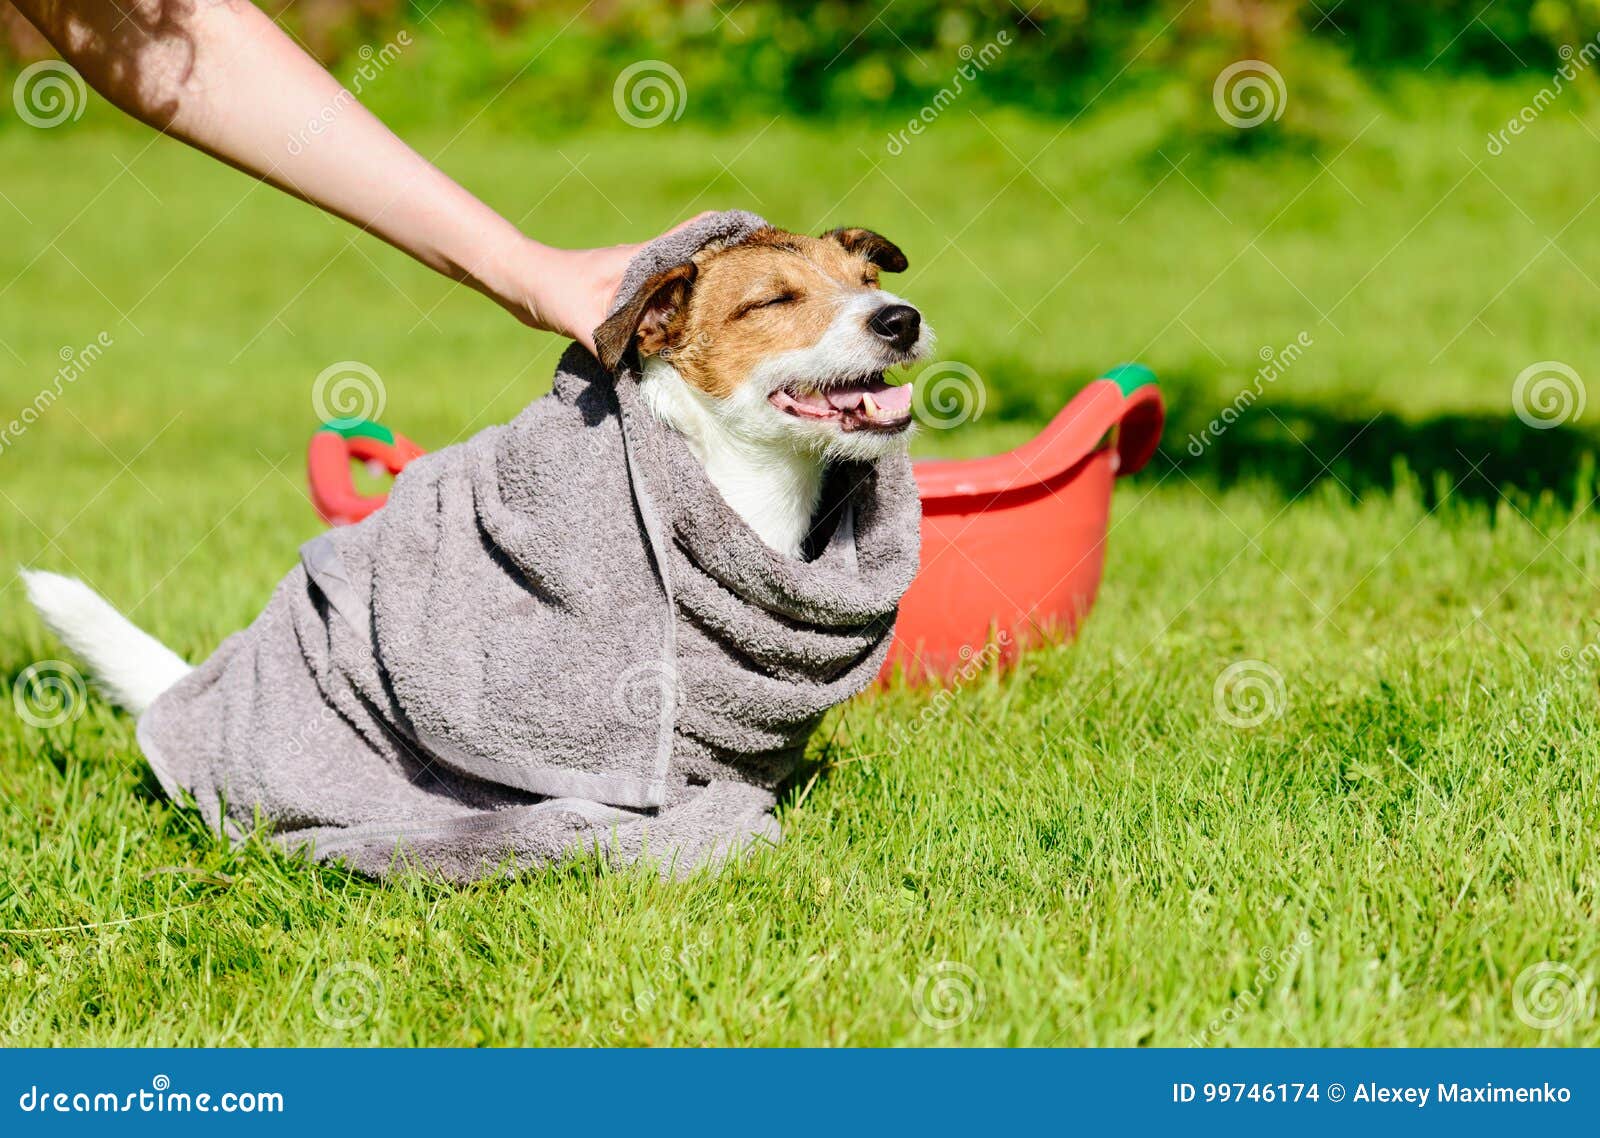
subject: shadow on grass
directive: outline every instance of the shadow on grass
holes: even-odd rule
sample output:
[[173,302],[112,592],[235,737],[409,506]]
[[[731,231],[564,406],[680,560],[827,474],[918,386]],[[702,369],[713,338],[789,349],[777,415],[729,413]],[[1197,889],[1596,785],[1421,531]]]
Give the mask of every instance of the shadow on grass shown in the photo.
[[1517,504],[1550,497],[1567,508],[1588,503],[1595,495],[1595,455],[1600,452],[1600,437],[1566,424],[1537,430],[1514,416],[1448,414],[1411,422],[1390,413],[1343,415],[1319,405],[1263,401],[1218,435],[1206,433],[1205,424],[1180,420],[1169,423],[1160,453],[1200,485],[1224,488],[1242,482],[1274,484],[1287,498],[1298,496],[1332,479],[1354,498],[1393,491],[1399,479],[1419,481],[1430,508],[1448,491],[1452,497],[1494,505],[1502,495]]

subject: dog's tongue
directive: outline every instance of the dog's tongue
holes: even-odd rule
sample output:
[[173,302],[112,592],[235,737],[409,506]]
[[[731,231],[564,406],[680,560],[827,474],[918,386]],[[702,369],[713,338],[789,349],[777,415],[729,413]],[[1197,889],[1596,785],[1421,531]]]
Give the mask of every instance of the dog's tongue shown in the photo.
[[864,388],[856,388],[829,389],[823,392],[826,402],[834,408],[840,410],[854,410],[861,405],[864,393]]
[[[884,418],[898,419],[911,413],[913,391],[911,383],[895,386],[888,385],[880,379],[847,387],[796,391],[786,390],[775,392],[771,398],[781,406],[785,403],[825,414],[831,412],[852,413],[870,418]],[[869,395],[875,407],[869,412],[864,404]]]
[[912,399],[912,389],[910,384],[892,386],[880,380],[854,387],[830,389],[823,393],[827,403],[837,410],[850,411],[861,409],[866,394],[871,395],[879,411],[895,415],[909,413]]
[[891,386],[885,385],[882,390],[875,390],[872,395],[880,410],[896,416],[910,414],[913,400],[913,385],[908,382],[900,385]]

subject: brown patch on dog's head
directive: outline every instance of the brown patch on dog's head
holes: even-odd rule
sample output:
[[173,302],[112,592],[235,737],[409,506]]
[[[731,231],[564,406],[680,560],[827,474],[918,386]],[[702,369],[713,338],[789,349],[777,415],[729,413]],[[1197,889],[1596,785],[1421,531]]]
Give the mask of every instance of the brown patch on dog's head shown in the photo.
[[614,370],[630,346],[637,346],[641,356],[662,355],[693,386],[713,396],[727,397],[764,358],[816,345],[847,302],[877,288],[879,270],[900,271],[907,267],[904,255],[889,240],[865,229],[838,229],[816,238],[766,227],[737,243],[704,249],[689,263],[667,270],[647,283],[630,303],[597,330],[596,341],[603,364]]

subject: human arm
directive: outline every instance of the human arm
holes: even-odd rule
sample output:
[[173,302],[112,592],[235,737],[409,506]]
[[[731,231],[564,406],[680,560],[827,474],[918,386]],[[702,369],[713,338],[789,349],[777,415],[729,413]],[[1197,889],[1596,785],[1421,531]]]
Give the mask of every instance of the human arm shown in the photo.
[[120,0],[54,0],[15,0],[20,9],[97,91],[136,119],[361,227],[437,271],[492,298],[526,324],[574,338],[593,350],[592,331],[602,320],[635,245],[593,249],[559,249],[532,240],[429,162],[383,125],[265,14],[244,0]]

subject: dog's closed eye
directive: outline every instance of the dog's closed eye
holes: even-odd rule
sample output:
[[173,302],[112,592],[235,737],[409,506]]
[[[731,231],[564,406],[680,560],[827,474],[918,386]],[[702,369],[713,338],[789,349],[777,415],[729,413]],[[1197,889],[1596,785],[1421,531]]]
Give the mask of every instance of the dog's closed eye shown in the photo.
[[732,318],[736,320],[748,315],[756,311],[793,303],[799,299],[799,295],[791,290],[771,295],[763,296],[740,305],[732,314]]

